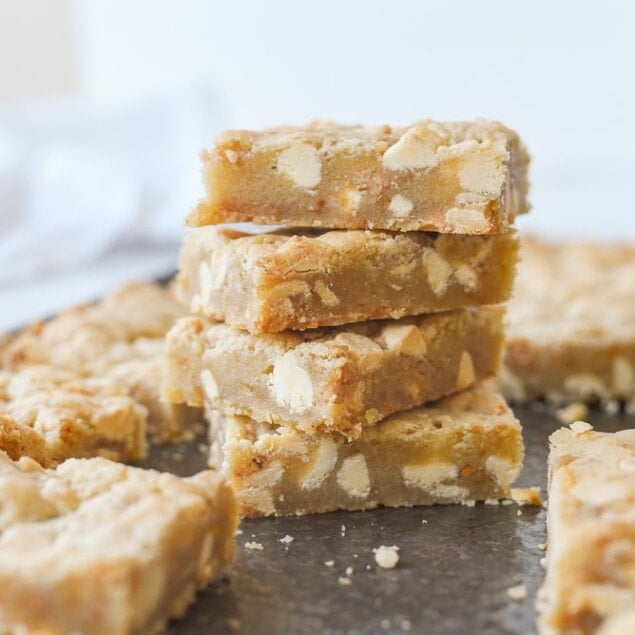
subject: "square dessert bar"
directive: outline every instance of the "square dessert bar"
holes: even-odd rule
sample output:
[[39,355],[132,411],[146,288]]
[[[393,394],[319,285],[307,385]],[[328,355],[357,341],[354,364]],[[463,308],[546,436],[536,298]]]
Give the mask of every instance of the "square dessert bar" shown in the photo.
[[183,616],[198,590],[206,586],[232,563],[238,506],[229,486],[215,472],[207,471],[185,480],[174,475],[124,466],[101,458],[68,460],[55,470],[44,470],[28,457],[16,462],[0,451],[0,633],[79,633],[95,635],[147,635],[161,632],[170,618]]
[[189,304],[193,313],[202,314],[254,332],[275,332],[353,323],[373,319],[393,318],[501,302],[508,300],[514,275],[518,242],[514,233],[491,236],[465,236],[416,232],[401,233],[361,230],[293,233],[289,232],[250,235],[223,228],[199,228],[187,236],[181,254],[177,289],[184,303]]
[[48,321],[34,324],[0,347],[0,369],[11,371],[30,365],[44,364],[65,369],[90,377],[108,378],[117,382],[130,393],[131,397],[148,409],[148,432],[154,440],[164,441],[178,438],[191,429],[191,423],[201,419],[201,412],[162,403],[159,398],[159,389],[162,379],[164,355],[164,336],[177,318],[187,314],[187,309],[175,297],[171,288],[149,283],[131,283],[107,296],[100,303],[72,308]]
[[543,396],[555,402],[611,400],[630,401],[635,408],[635,246],[605,244],[544,242],[524,236],[521,240],[520,262],[512,299],[508,307],[507,341],[502,379],[506,396],[515,400],[528,400]]
[[257,420],[281,424],[289,423],[306,432],[322,429],[341,432],[351,438],[358,436],[363,426],[370,425],[395,412],[414,407],[465,388],[497,372],[503,337],[502,326],[503,309],[498,305],[391,321],[380,321],[308,331],[253,335],[225,325],[193,317],[179,319],[167,337],[167,359],[164,393],[166,400],[198,407],[206,405],[225,414],[242,414]]
[[453,503],[509,497],[510,487],[521,469],[523,454],[521,427],[502,397],[487,387],[479,385],[428,406],[394,414],[374,426],[365,428],[357,440],[348,443],[341,434],[329,433],[306,435],[292,427],[258,423],[248,418],[209,412],[212,462],[226,474],[240,501],[242,513],[247,516],[285,515],[317,513],[341,509],[348,510],[368,509],[378,506],[406,506],[442,503]]
[[80,377],[71,371],[42,365],[26,367],[13,373],[0,370],[0,449],[16,460],[22,456],[29,456],[48,468],[71,457],[104,456],[114,460],[124,461],[139,460],[146,456],[146,426],[147,410],[132,399],[123,387],[106,379]]
[[527,172],[529,157],[516,133],[495,122],[484,121],[445,123],[424,120],[405,128],[346,126],[319,121],[303,128],[287,127],[261,131],[228,130],[219,137],[214,148],[202,154],[206,199],[189,215],[188,224],[195,226],[233,221],[253,221],[257,223],[342,229],[378,229],[469,234],[496,234],[505,232],[516,216],[527,211]]
[[548,531],[547,573],[540,595],[540,631],[546,635],[572,634],[591,635],[607,619],[606,632],[628,634],[633,630],[615,630],[623,618],[620,612],[630,610],[635,606],[635,430],[624,430],[613,434],[594,431],[588,423],[576,422],[570,428],[557,431],[550,437]]

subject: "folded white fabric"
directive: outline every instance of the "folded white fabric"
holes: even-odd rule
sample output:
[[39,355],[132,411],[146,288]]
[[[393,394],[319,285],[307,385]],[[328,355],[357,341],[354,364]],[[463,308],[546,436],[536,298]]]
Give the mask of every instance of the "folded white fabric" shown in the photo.
[[176,97],[160,98],[115,109],[82,100],[49,101],[14,105],[0,109],[0,286],[13,283],[44,273],[73,269],[103,255],[115,246],[148,245],[180,242],[183,217],[198,198],[201,191],[198,154],[201,147],[208,143],[220,127],[214,100],[204,92],[190,92]]

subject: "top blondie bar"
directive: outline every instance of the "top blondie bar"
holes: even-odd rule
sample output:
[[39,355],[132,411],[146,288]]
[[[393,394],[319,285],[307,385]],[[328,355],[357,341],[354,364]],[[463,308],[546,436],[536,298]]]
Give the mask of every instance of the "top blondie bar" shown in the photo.
[[251,221],[261,224],[348,229],[376,229],[486,235],[504,233],[518,214],[528,211],[527,193],[529,157],[517,134],[497,122],[484,121],[446,123],[424,120],[406,128],[345,126],[329,122],[314,122],[305,127],[283,127],[260,131],[225,131],[217,140],[214,148],[202,154],[206,198],[187,218],[188,225],[199,226],[226,222]]

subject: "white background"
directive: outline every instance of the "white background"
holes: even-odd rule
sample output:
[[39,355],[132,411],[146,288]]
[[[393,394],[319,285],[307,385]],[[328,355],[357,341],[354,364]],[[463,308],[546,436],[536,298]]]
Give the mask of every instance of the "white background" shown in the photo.
[[[406,123],[419,118],[459,119],[481,117],[499,119],[520,132],[532,153],[533,211],[519,225],[546,235],[635,239],[635,212],[631,185],[635,179],[635,10],[629,2],[484,1],[350,0],[291,1],[115,0],[0,0],[0,102],[57,94],[88,97],[101,104],[123,105],[155,95],[179,95],[202,89],[213,95],[215,113],[209,137],[200,139],[200,147],[210,143],[214,131],[222,127],[254,127],[324,118],[366,123]],[[61,283],[58,301],[86,293],[84,286]],[[181,235],[181,219],[187,210],[173,210],[175,247]],[[154,142],[160,147],[163,139],[159,128]],[[148,261],[142,257],[140,271],[144,272]],[[124,267],[113,275],[120,277],[127,273]]]

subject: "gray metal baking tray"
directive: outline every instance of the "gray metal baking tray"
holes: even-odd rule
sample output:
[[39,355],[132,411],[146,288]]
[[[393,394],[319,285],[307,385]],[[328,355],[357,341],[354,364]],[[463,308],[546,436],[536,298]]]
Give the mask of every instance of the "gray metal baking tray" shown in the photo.
[[[534,597],[544,575],[539,560],[545,555],[538,546],[545,541],[545,509],[513,505],[487,506],[479,503],[475,507],[443,506],[376,510],[361,512],[243,521],[237,547],[237,560],[229,579],[221,582],[200,594],[185,618],[170,625],[169,635],[199,635],[204,633],[271,634],[361,634],[414,633],[428,635],[526,635],[535,632]],[[523,424],[527,456],[519,485],[546,485],[546,462],[549,433],[560,425],[550,410],[538,404],[514,409]],[[155,448],[147,465],[189,475],[205,467],[204,443],[199,440],[186,445]],[[590,421],[599,429],[610,431],[635,426],[635,419],[622,414],[613,416],[597,411],[590,414]],[[374,561],[373,549],[381,545],[399,545],[400,561],[395,569],[381,570]],[[527,599],[515,602],[507,596],[507,589],[521,583],[526,585]],[[262,543],[262,551],[245,549],[246,542]],[[344,586],[337,579],[349,577],[352,584]],[[289,544],[279,541],[286,535],[294,538]],[[347,577],[347,567],[354,569]],[[332,568],[324,563],[333,560]]]

